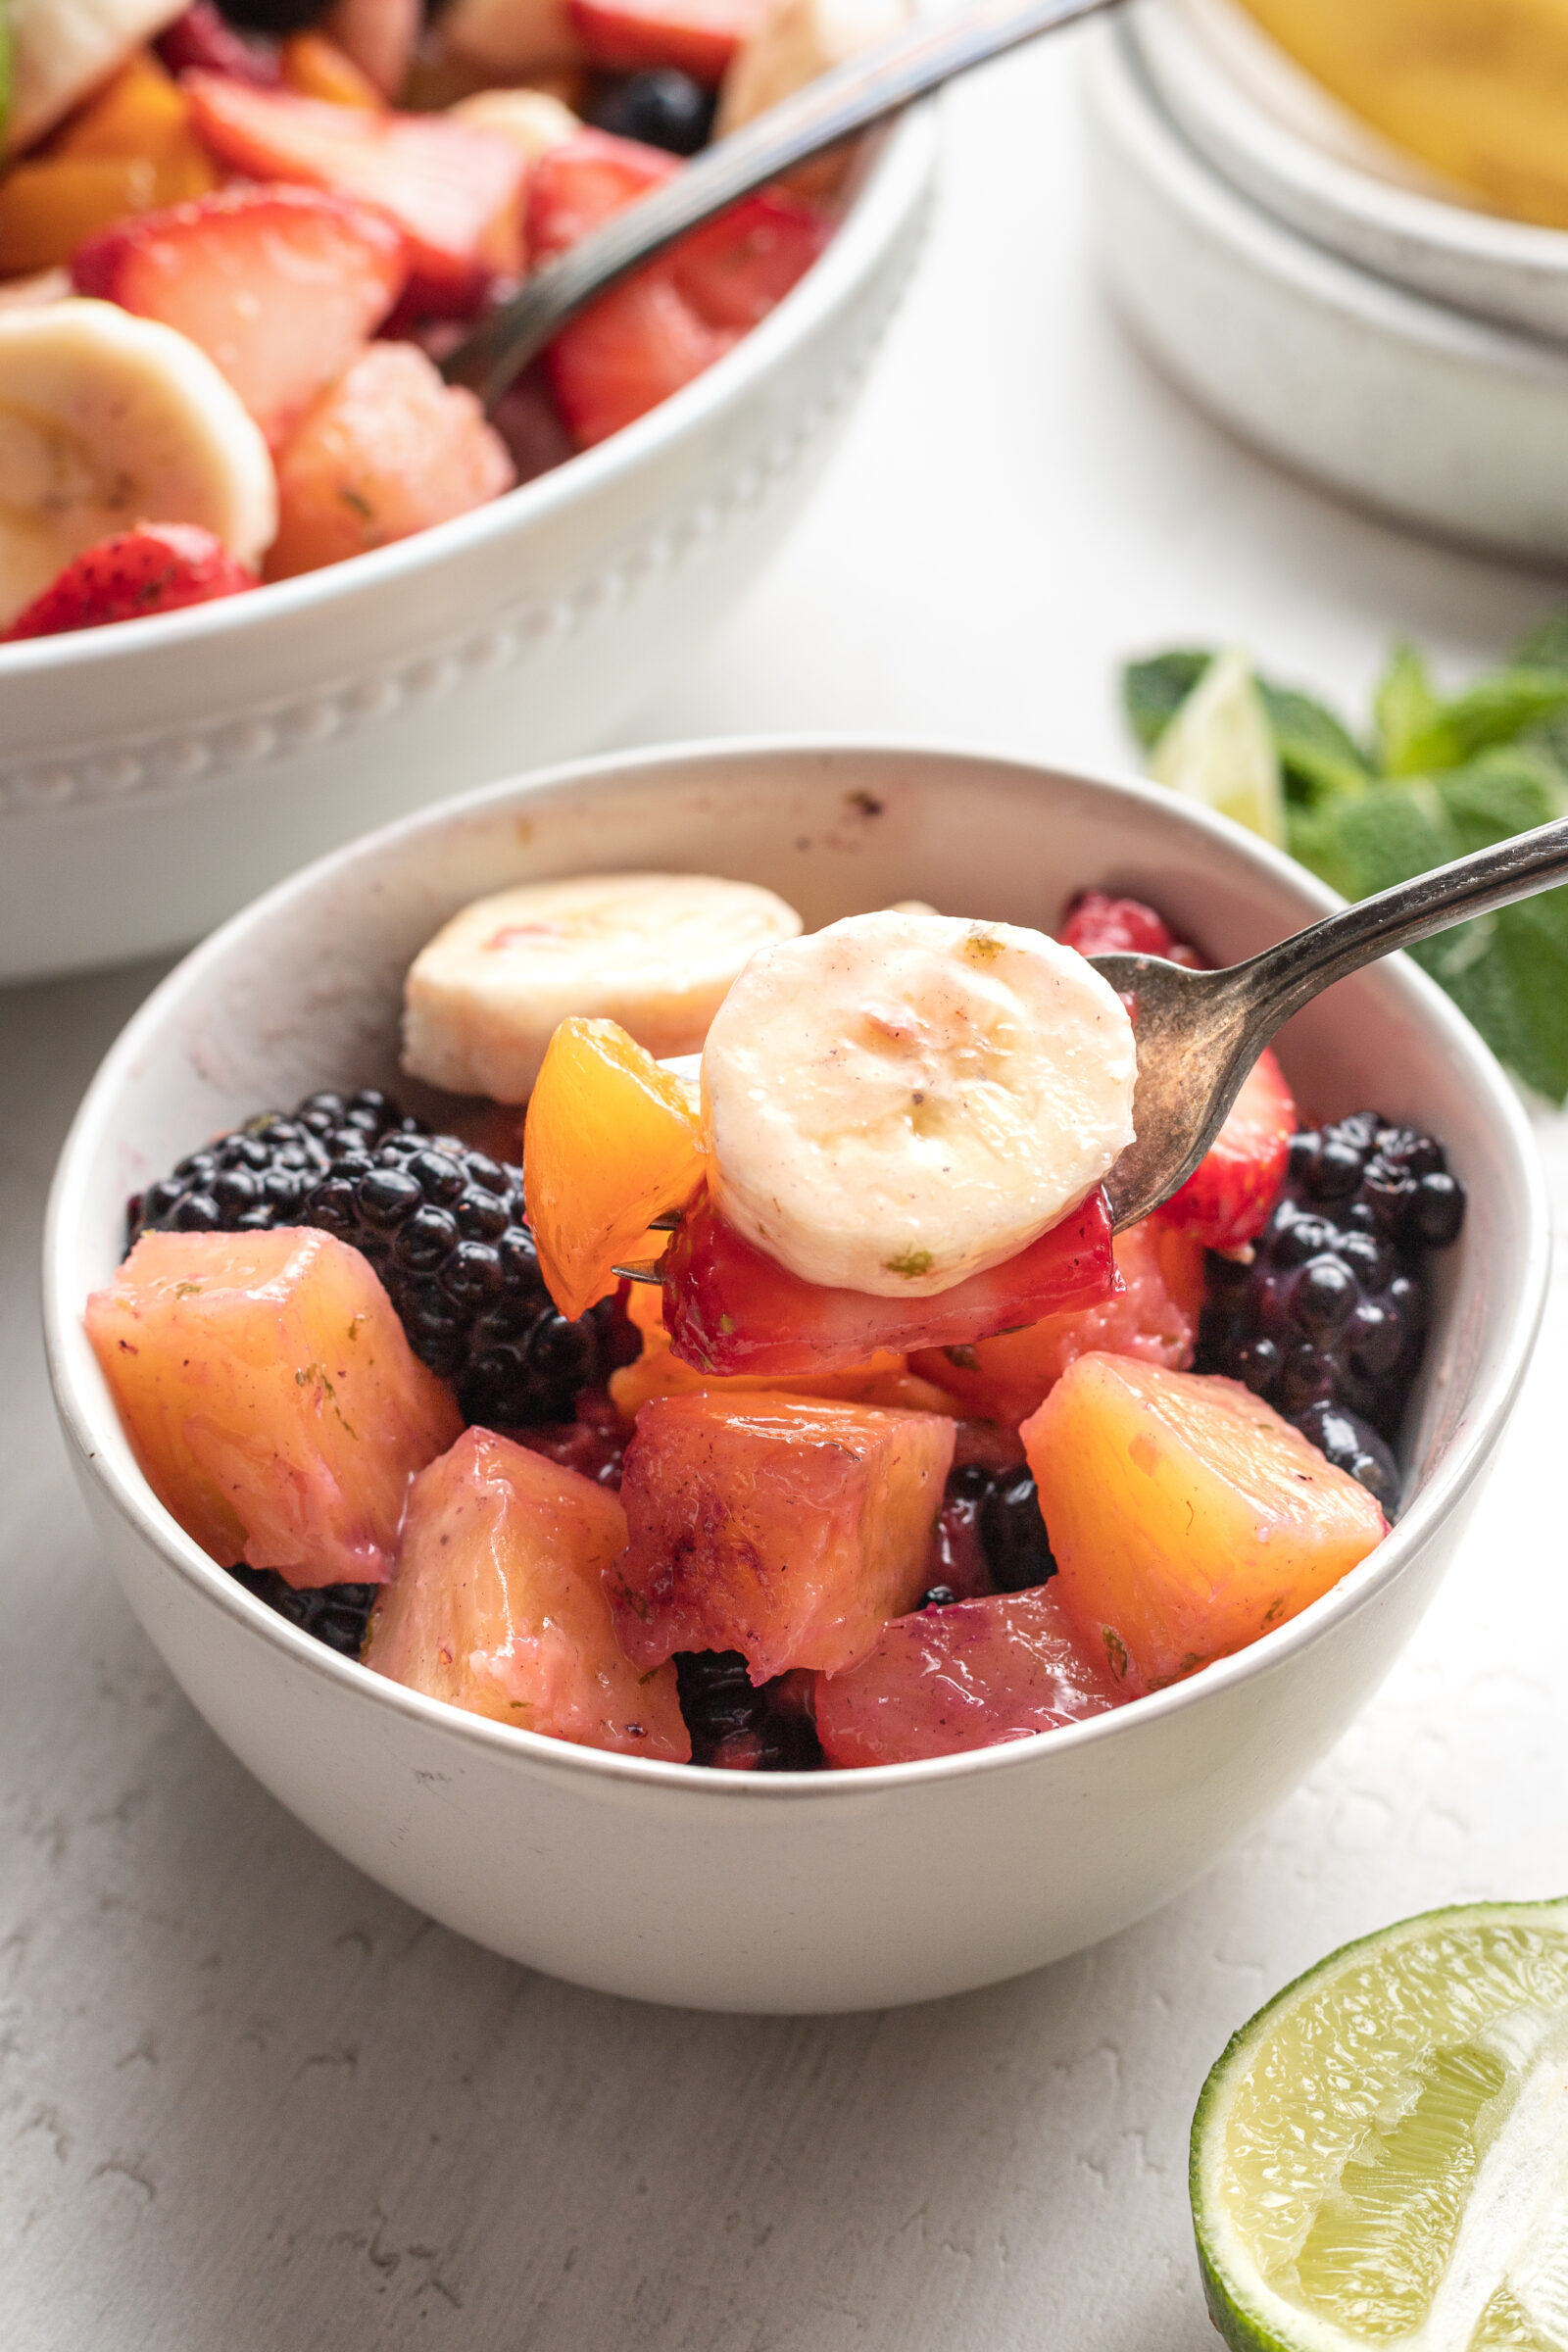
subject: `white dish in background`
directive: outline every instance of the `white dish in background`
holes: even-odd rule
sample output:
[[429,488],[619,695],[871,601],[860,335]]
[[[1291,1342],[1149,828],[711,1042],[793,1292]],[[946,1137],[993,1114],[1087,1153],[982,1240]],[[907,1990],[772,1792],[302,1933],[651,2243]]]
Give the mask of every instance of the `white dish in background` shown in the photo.
[[917,254],[934,176],[938,119],[927,104],[868,145],[865,180],[831,245],[790,297],[714,368],[621,434],[490,505],[385,550],[227,602],[75,635],[0,646],[0,982],[127,958],[191,941],[299,863],[431,798],[596,746],[630,715],[727,614],[778,545],[834,447]]
[[1473,316],[1558,341],[1568,341],[1568,232],[1491,214],[1383,138],[1325,91],[1232,0],[1157,0],[1132,13],[1133,39],[1159,100],[1194,146],[1235,186],[1279,220],[1361,268]]
[[359,1868],[448,1925],[515,1959],[595,1987],[682,2006],[760,2011],[845,2010],[937,1997],[1016,1974],[1102,1938],[1166,1901],[1277,1804],[1333,1742],[1387,1672],[1433,1593],[1470,1513],[1531,1351],[1545,1291],[1548,1220],[1533,1143],[1511,1088],[1473,1032],[1427,979],[1403,959],[1364,972],[1308,1007],[1284,1034],[1283,1059],[1303,1100],[1332,1114],[1372,1103],[1438,1134],[1471,1196],[1464,1237],[1443,1266],[1432,1347],[1411,1418],[1408,1508],[1388,1541],[1333,1592],[1253,1647],[1156,1696],[1075,1728],[980,1753],[863,1772],[752,1778],[577,1748],[466,1715],[363,1671],[282,1621],[205,1556],[156,1502],[135,1465],[81,1326],[83,1303],[121,1257],[124,1198],[215,1131],[325,1084],[394,1083],[401,979],[413,954],[459,905],[507,883],[591,868],[701,868],[777,887],[812,924],[914,895],[955,912],[1052,925],[1075,889],[1094,882],[1145,894],[1221,959],[1252,953],[1335,903],[1309,875],[1239,829],[1153,786],[1097,780],[978,755],[904,748],[720,745],[636,755],[491,789],[370,837],[281,886],[188,957],[133,1018],[89,1089],[59,1164],[45,1243],[45,1310],[52,1381],[74,1466],[109,1559],[149,1635],[207,1722],[278,1799]]
[[1505,555],[1556,562],[1568,557],[1568,353],[1410,293],[1318,246],[1267,214],[1201,158],[1166,114],[1146,75],[1128,26],[1097,26],[1086,39],[1093,216],[1102,264],[1118,306],[1137,334],[1176,382],[1226,424],[1283,463],[1395,518]]

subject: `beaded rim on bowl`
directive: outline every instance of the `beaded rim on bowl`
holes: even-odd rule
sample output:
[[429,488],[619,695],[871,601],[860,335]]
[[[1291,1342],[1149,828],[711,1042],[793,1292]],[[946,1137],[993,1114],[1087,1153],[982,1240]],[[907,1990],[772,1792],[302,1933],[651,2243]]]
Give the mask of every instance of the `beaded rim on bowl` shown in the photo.
[[[725,478],[618,545],[566,587],[515,599],[431,644],[312,687],[228,710],[212,724],[123,732],[99,729],[93,740],[62,750],[38,745],[0,755],[0,817],[179,794],[220,776],[344,737],[455,691],[465,678],[518,667],[582,634],[601,615],[626,605],[724,536],[731,524],[774,498],[806,463],[862,380],[905,289],[928,222],[937,141],[933,101],[908,112],[881,144],[838,234],[797,289],[716,365],[612,439],[476,511],[386,548],[263,591],[259,602],[207,606],[72,638],[37,639],[0,648],[0,676],[77,671],[89,662],[116,663],[155,653],[189,658],[208,634],[225,635],[292,610],[328,611],[364,586],[438,565],[487,538],[508,538],[522,522],[552,517],[690,437],[786,360],[849,297],[860,305],[853,346],[831,380],[782,424],[774,415],[732,456]],[[899,267],[868,291],[865,283],[907,225]]]

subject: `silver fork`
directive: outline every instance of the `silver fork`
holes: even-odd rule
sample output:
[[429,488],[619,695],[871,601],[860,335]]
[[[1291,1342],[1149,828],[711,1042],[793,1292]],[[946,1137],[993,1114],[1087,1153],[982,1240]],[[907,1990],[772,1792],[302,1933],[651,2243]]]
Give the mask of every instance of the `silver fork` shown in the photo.
[[1095,966],[1117,991],[1135,997],[1138,1052],[1134,1143],[1121,1154],[1105,1183],[1118,1232],[1162,1203],[1187,1180],[1211,1145],[1259,1054],[1285,1022],[1322,990],[1391,953],[1568,880],[1568,818],[1560,818],[1348,906],[1240,964],[1212,971],[1194,971],[1152,956],[1127,955],[1094,956]]
[[683,234],[795,166],[985,62],[1047,32],[1120,5],[1120,0],[974,0],[974,4],[935,22],[909,25],[857,55],[710,147],[652,194],[625,209],[526,281],[516,295],[490,314],[454,348],[441,367],[445,379],[475,390],[489,410],[575,310]]
[[[1149,956],[1109,955],[1089,959],[1115,990],[1134,999],[1138,1063],[1134,1112],[1135,1138],[1104,1180],[1117,1233],[1140,1220],[1179,1189],[1210,1148],[1258,1055],[1287,1020],[1319,993],[1384,956],[1568,880],[1568,818],[1559,818],[1338,911],[1238,965],[1200,972]],[[657,1263],[614,1269],[636,1281],[659,1282]]]

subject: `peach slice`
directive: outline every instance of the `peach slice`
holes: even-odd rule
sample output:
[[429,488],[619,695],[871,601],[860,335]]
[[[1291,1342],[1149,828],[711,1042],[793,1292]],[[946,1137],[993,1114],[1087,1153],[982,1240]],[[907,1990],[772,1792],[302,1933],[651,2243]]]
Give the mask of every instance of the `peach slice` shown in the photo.
[[1058,1568],[1061,1597],[1084,1642],[1129,1695],[1162,1687],[1256,1640],[1319,1598],[1377,1545],[1388,1526],[1374,1497],[1242,1385],[1103,1353],[1088,1353],[1072,1364],[1021,1431]]
[[673,1666],[641,1673],[627,1662],[615,1639],[602,1578],[624,1545],[627,1522],[618,1497],[578,1473],[486,1430],[470,1429],[415,1482],[397,1579],[377,1600],[368,1634],[366,1663],[394,1682],[487,1717],[579,1744],[674,1761],[689,1761],[692,1743],[680,1712]]
[[640,1668],[658,1665],[677,1651],[739,1649],[757,1685],[797,1667],[838,1672],[867,1654],[886,1621],[910,1609],[924,1589],[933,1530],[955,1446],[955,1423],[932,1414],[901,1413],[764,1393],[741,1398],[699,1394],[657,1399],[643,1406],[625,1460],[622,1490],[630,1543],[606,1581],[621,1645]]
[[395,1556],[410,1480],[458,1437],[462,1418],[448,1389],[415,1357],[384,1289],[365,1256],[325,1232],[285,1228],[251,1232],[148,1232],[86,1309],[86,1329],[139,1464],[160,1500],[197,1544],[221,1564],[275,1570],[297,1588],[387,1580]]
[[685,1087],[612,1019],[572,1016],[555,1029],[529,1102],[524,1134],[524,1192],[545,1283],[562,1313],[574,1320],[615,1287],[614,1263],[659,1254],[644,1239],[652,1219],[686,1206],[702,1187],[704,1170],[698,1115]]

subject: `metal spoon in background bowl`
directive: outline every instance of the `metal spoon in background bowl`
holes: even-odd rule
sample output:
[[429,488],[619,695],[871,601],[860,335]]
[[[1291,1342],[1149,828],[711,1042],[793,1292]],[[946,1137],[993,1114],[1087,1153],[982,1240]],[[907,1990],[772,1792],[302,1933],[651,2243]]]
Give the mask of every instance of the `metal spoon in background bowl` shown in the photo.
[[[1242,963],[1202,972],[1145,955],[1106,955],[1089,959],[1117,992],[1135,1000],[1134,1025],[1138,1048],[1133,1143],[1122,1152],[1104,1182],[1117,1233],[1137,1222],[1171,1197],[1195,1170],[1217,1135],[1261,1052],[1288,1019],[1324,989],[1401,948],[1568,881],[1568,818],[1557,819],[1346,907]],[[613,1269],[635,1281],[660,1282],[658,1262]],[[658,1229],[673,1229],[674,1217],[656,1221]],[[673,1066],[696,1071],[695,1056]]]
[[441,365],[445,379],[477,392],[488,410],[576,310],[674,240],[787,171],[981,64],[1040,35],[1120,5],[1120,0],[980,0],[934,23],[907,25],[818,78],[701,154],[662,187],[619,213],[535,275],[462,340]]

